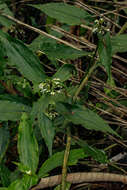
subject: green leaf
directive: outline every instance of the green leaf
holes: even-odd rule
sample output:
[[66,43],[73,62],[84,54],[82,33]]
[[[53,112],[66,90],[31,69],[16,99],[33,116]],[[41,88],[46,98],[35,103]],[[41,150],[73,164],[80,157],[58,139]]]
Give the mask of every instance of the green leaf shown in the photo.
[[41,97],[38,101],[33,103],[33,106],[31,112],[31,120],[33,120],[34,122],[34,120],[37,116],[39,112],[41,112],[45,113],[46,109],[48,108],[48,106],[52,101],[52,97],[47,95],[46,96],[44,95],[42,96]]
[[112,37],[111,39],[112,47],[112,54],[114,54],[118,52],[120,53],[127,52],[127,42],[126,44],[127,40],[127,34],[120,34],[122,35],[117,35]]
[[[2,13],[12,16],[14,16],[13,13],[14,12],[11,12],[6,3],[3,2],[5,1],[1,2],[0,3],[0,8],[2,11]],[[8,19],[1,15],[0,16],[0,23],[4,26],[5,26],[9,28],[13,23],[14,25],[14,22]]]
[[0,120],[3,121],[11,120],[12,121],[16,121],[20,119],[23,112],[30,112],[31,110],[32,109],[28,106],[24,104],[15,102],[7,101],[2,100],[1,102],[0,100]]
[[73,65],[69,64],[64,64],[64,65],[60,67],[60,68],[53,76],[53,78],[58,78],[62,81],[60,82],[63,82],[69,79],[72,75],[73,71],[75,71],[75,67]]
[[10,185],[7,190],[26,190],[28,189],[24,189],[23,184],[21,179],[18,179],[16,180],[10,184]]
[[0,166],[0,177],[2,185],[2,186],[7,187],[8,187],[10,183],[10,179],[11,171],[3,164],[5,163],[1,163]]
[[9,141],[9,132],[7,128],[1,127],[0,130],[0,162],[1,162],[3,158],[8,147]]
[[99,36],[98,52],[101,64],[104,66],[107,72],[109,79],[111,76],[111,72],[112,56],[112,48],[111,43],[110,34],[108,31],[104,36],[100,35]]
[[24,189],[28,190],[33,186],[37,184],[38,180],[38,176],[34,175],[35,176],[25,175],[24,175],[22,179],[22,184],[23,182]]
[[8,190],[8,188],[0,187],[0,190]]
[[113,130],[112,129],[108,124],[98,115],[92,111],[88,109],[83,106],[79,105],[72,105],[65,103],[57,103],[56,107],[58,112],[59,112],[67,119],[73,123],[77,125],[81,125],[87,129],[92,130],[100,131],[113,134],[117,136],[120,136]]
[[49,16],[56,19],[61,22],[64,23],[71,25],[78,25],[84,22],[85,20],[86,24],[91,18],[91,15],[86,11],[84,10],[71,5],[69,5],[65,3],[46,3],[48,4],[40,5],[42,4],[36,5],[30,5],[32,6],[39,9]]
[[4,57],[6,53],[6,55],[8,58],[8,64],[16,67],[23,76],[34,83],[42,82],[46,77],[43,71],[43,69],[41,65],[40,64],[39,60],[28,47],[24,45],[21,41],[14,38],[13,38],[7,34],[1,31],[0,32],[0,51],[1,49],[4,53],[3,57]]
[[107,156],[103,150],[100,150],[96,148],[94,148],[90,146],[84,141],[80,139],[75,140],[74,138],[74,140],[75,142],[81,146],[84,150],[85,154],[88,154],[86,155],[90,156],[95,160],[101,163],[107,163],[108,161]]
[[[39,178],[43,177],[50,171],[57,167],[62,166],[64,157],[64,151],[60,152],[58,152],[53,155],[43,163],[40,169],[38,174]],[[82,149],[73,149],[75,150],[71,150],[69,156],[68,165],[75,165],[77,163],[78,159],[81,159],[87,156],[84,154],[84,150]]]
[[48,57],[48,58],[53,60],[56,59],[63,59],[65,60],[70,59],[72,60],[83,56],[87,56],[91,53],[85,51],[77,50],[71,47],[67,46],[63,44],[58,44],[55,39],[50,39],[46,37],[39,36],[39,37],[34,40],[29,46],[32,50],[36,51],[39,50],[45,53]]
[[8,188],[8,190],[27,190],[31,188],[33,186],[37,184],[38,178],[39,177],[35,176],[24,175],[23,178],[16,180],[13,182],[11,184]]
[[19,126],[18,139],[18,148],[19,156],[21,163],[25,166],[29,168],[29,172],[34,174],[36,171],[38,165],[39,157],[38,146],[37,141],[33,133],[33,130],[31,122],[28,118],[26,113],[23,113]]
[[52,155],[52,146],[55,133],[53,122],[41,111],[40,111],[37,116],[38,118],[38,122],[39,126],[42,136],[43,137],[46,144],[48,148],[50,156]]

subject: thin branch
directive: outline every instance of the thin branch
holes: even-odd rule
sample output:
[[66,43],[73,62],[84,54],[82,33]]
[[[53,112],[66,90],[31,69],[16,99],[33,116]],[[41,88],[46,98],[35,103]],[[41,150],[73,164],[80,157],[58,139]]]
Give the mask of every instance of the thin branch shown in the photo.
[[[88,182],[102,182],[100,181],[105,182],[121,182],[127,184],[127,175],[122,175],[110,173],[93,172],[85,172],[81,173],[72,173],[67,175],[67,182],[69,182],[73,184]],[[37,190],[46,188],[55,186],[61,183],[62,176],[60,175],[55,175],[57,176],[53,176],[44,178],[43,177],[37,186],[31,189],[32,190]]]

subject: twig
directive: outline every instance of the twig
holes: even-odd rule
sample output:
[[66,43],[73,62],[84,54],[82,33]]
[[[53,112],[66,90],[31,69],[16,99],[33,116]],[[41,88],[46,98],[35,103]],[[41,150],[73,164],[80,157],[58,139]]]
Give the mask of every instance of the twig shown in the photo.
[[[127,184],[127,177],[126,175],[122,175],[110,173],[91,172],[84,172],[82,173],[72,173],[67,175],[67,181],[73,184],[79,183],[90,182],[101,182],[99,181],[108,182],[121,182]],[[49,187],[51,187],[57,185],[61,183],[61,177],[63,176],[59,175],[55,175],[57,176],[45,177],[47,178],[42,178],[39,184],[35,187],[30,190],[36,190],[43,189]]]
[[47,33],[39,29],[29,25],[23,22],[18,20],[19,19],[14,18],[11,16],[7,15],[3,13],[0,14],[0,15],[4,16],[4,17],[9,19],[10,20],[14,21],[14,22],[27,28],[35,32],[48,37],[56,40],[59,42],[60,42],[66,45],[78,50],[82,50],[81,49],[70,43],[54,36]]

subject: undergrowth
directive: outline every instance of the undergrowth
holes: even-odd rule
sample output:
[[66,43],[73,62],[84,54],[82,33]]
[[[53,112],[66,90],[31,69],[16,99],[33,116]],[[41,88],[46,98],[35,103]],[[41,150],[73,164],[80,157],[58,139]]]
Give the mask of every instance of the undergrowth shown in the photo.
[[[81,0],[59,1],[32,1],[24,0],[20,1],[16,0],[0,0],[0,190],[27,190],[37,185],[40,179],[48,175],[62,174],[62,178],[61,185],[54,188],[63,190],[68,189],[81,189],[80,186],[71,187],[66,181],[67,173],[78,172],[96,171],[126,174],[126,163],[119,163],[119,158],[113,162],[113,157],[121,153],[126,152],[127,144],[126,146],[127,104],[127,33],[127,3],[124,1],[100,1],[93,0],[85,1]],[[84,185],[83,189],[109,189],[109,186],[100,184],[96,185],[92,184],[90,185]]]

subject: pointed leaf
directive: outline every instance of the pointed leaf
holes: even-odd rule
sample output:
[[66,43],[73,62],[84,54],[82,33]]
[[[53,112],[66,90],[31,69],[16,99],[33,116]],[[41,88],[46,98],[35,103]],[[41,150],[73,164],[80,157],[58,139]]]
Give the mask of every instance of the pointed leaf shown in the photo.
[[0,128],[0,163],[3,158],[7,149],[9,142],[9,132],[7,128],[2,128],[4,127]]
[[28,106],[24,104],[15,102],[7,101],[2,100],[1,102],[0,100],[0,120],[5,121],[9,120],[14,121],[16,121],[20,119],[23,112],[30,112],[31,110],[32,109]]
[[58,112],[59,112],[67,119],[73,123],[77,125],[81,125],[87,129],[92,130],[100,131],[113,134],[119,136],[114,130],[112,130],[108,124],[98,115],[92,111],[88,109],[83,106],[77,105],[73,105],[73,106],[69,104],[63,103],[57,103],[57,108]]
[[[38,173],[39,178],[44,177],[44,174],[45,176],[48,172],[57,167],[62,166],[64,157],[64,151],[60,152],[58,152],[53,155],[47,160],[43,163],[39,171],[39,175]],[[71,150],[69,156],[68,165],[75,165],[77,163],[78,159],[80,159],[85,157],[88,156],[84,154],[84,150],[82,149],[73,149],[75,150]]]
[[112,57],[112,48],[111,43],[110,34],[108,31],[105,36],[100,35],[99,38],[98,52],[100,59],[101,64],[104,66],[107,72],[109,79],[111,75],[111,71]]
[[38,122],[39,126],[42,136],[43,137],[46,144],[48,148],[50,156],[52,155],[52,146],[55,133],[54,128],[53,122],[41,111],[39,112],[37,118],[38,116]]
[[102,150],[96,149],[98,148],[92,148],[94,147],[90,146],[84,141],[80,139],[75,140],[74,138],[74,140],[75,142],[81,146],[84,150],[85,154],[88,154],[86,155],[90,156],[95,160],[101,163],[107,163],[108,162],[107,157],[104,151]]
[[114,54],[118,52],[120,53],[125,52],[127,52],[127,42],[126,44],[127,40],[127,34],[120,34],[122,35],[117,35],[112,37],[111,39],[112,45],[112,54]]
[[62,81],[60,82],[63,82],[67,80],[71,77],[73,72],[75,69],[75,67],[73,65],[69,64],[63,64],[65,65],[61,66],[59,70],[54,74],[53,78],[58,78]]
[[56,19],[61,22],[64,23],[71,25],[77,25],[81,24],[85,19],[85,22],[89,21],[91,17],[91,16],[88,12],[84,10],[71,5],[69,5],[65,3],[46,3],[48,4],[40,5],[42,4],[36,5],[31,5],[34,7],[39,9],[49,16]]
[[34,83],[37,83],[43,81],[46,77],[40,64],[39,60],[28,47],[24,45],[21,41],[14,38],[13,38],[7,34],[1,31],[0,32],[0,49],[2,49],[4,53],[3,57],[4,57],[6,53],[6,55],[8,58],[8,64],[11,65],[15,66],[23,76]]
[[34,173],[35,173],[38,165],[39,156],[38,147],[37,141],[33,133],[32,125],[30,120],[28,118],[26,114],[27,113],[23,113],[20,123],[19,127],[18,138],[18,147],[19,157],[22,164],[29,168],[29,171],[27,172]]

